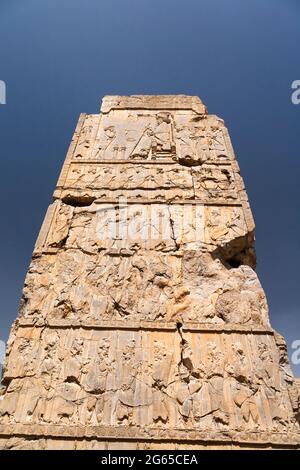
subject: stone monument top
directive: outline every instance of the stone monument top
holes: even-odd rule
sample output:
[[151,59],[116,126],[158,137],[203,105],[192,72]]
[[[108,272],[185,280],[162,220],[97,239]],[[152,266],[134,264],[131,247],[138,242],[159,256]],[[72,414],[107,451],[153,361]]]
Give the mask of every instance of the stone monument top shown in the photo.
[[165,110],[192,110],[198,114],[204,114],[207,112],[206,108],[198,96],[179,95],[148,95],[112,96],[107,95],[102,99],[101,112],[106,113],[113,109],[142,109]]

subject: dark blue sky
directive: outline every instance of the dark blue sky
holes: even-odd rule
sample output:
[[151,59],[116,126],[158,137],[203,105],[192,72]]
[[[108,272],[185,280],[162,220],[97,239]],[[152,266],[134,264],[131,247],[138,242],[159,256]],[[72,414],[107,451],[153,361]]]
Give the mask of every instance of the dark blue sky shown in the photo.
[[[299,238],[300,180],[299,141],[300,107],[291,103],[291,83],[300,77],[300,2],[296,0],[188,0],[182,1],[161,0],[0,0],[0,79],[7,83],[7,105],[0,105],[1,206],[0,257],[0,286],[1,292],[0,339],[6,339],[11,323],[16,316],[22,286],[34,243],[52,193],[80,112],[98,113],[100,98],[106,94],[171,94],[181,93],[199,95],[211,112],[220,115],[228,126],[250,199],[257,226],[258,273],[268,296],[272,325],[285,336],[289,344],[300,337],[300,306],[299,291],[300,247]],[[293,368],[300,375],[300,366]]]

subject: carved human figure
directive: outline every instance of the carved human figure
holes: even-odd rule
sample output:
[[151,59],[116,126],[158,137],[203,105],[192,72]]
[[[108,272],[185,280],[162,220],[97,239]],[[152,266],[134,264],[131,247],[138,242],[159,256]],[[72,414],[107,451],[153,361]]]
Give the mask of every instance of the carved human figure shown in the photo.
[[154,133],[152,128],[151,127],[147,127],[138,141],[131,153],[131,158],[135,158],[148,159],[150,158],[150,153],[154,140]]
[[190,125],[178,126],[176,128],[176,138],[179,145],[179,163],[184,165],[191,166],[202,165],[209,157],[209,153],[206,147],[205,142],[205,128],[196,126],[192,124],[188,124]]
[[230,376],[236,378],[240,382],[247,383],[248,377],[248,372],[245,354],[242,345],[239,341],[237,341],[231,344],[231,354],[227,360],[225,367],[226,370]]
[[205,363],[205,379],[207,383],[208,391],[210,399],[210,405],[209,409],[212,414],[213,422],[217,427],[226,427],[229,423],[229,416],[225,406],[224,389],[224,378],[225,360],[225,356],[223,353],[214,341],[209,341],[207,344],[207,359]]
[[263,384],[268,390],[277,389],[281,385],[276,383],[275,374],[274,362],[273,357],[266,343],[260,342],[258,345],[258,355],[256,359],[255,370],[255,374],[259,382]]
[[173,141],[172,128],[172,122],[171,117],[169,113],[162,112],[157,114],[156,119],[156,125],[153,131],[154,135],[153,144],[153,153],[171,153],[174,149],[175,146]]
[[232,344],[232,354],[229,358],[225,368],[229,376],[232,380],[232,384],[233,402],[240,411],[239,412],[242,418],[242,427],[246,426],[251,429],[260,427],[260,417],[256,400],[259,390],[259,385],[255,379],[254,375],[251,376],[246,360],[245,352],[240,342],[238,341]]
[[181,345],[181,361],[178,369],[179,383],[177,384],[175,397],[178,405],[179,414],[185,424],[188,419],[192,419],[198,423],[202,414],[199,405],[201,398],[199,393],[203,386],[204,369],[202,363],[196,370],[193,363],[193,352],[187,341],[182,340]]
[[282,379],[286,384],[291,385],[293,384],[293,373],[290,366],[288,357],[287,346],[285,341],[283,337],[277,333],[275,333],[275,338],[276,346],[278,347],[279,351],[279,365],[282,375]]
[[207,141],[210,149],[214,150],[216,153],[218,157],[226,157],[227,150],[226,149],[223,132],[219,125],[217,123],[212,125],[207,129]]
[[60,362],[57,354],[59,339],[58,335],[56,332],[52,334],[51,333],[46,336],[45,335],[44,357],[41,363],[40,374],[45,376],[45,380],[47,377],[49,381],[53,383],[58,379],[60,371]]
[[300,428],[300,381],[296,379],[296,380],[292,381],[294,382],[288,386],[288,393],[292,407],[294,414],[294,423],[295,427],[299,430]]
[[25,338],[21,338],[18,343],[17,350],[17,355],[12,357],[3,371],[6,379],[16,377],[20,378],[22,377],[34,375],[34,363],[36,356],[36,352],[33,347],[32,340]]
[[15,422],[19,422],[16,416],[16,412],[18,405],[19,400],[22,399],[22,391],[24,383],[24,380],[16,378],[10,381],[10,382],[6,388],[2,390],[0,397],[0,416],[2,424],[7,424]]
[[58,206],[55,217],[55,224],[53,224],[52,228],[49,233],[47,239],[47,244],[48,246],[60,248],[64,242],[68,234],[72,217],[72,209],[70,206],[62,204]]
[[273,390],[273,393],[269,393],[268,398],[271,414],[273,425],[273,429],[276,431],[282,431],[280,432],[287,431],[292,421],[294,421],[291,417],[291,408],[289,405],[287,394],[281,390]]
[[176,140],[179,145],[180,151],[180,157],[183,159],[193,159],[194,153],[191,143],[191,132],[189,127],[184,125],[185,126],[178,126],[177,124],[176,129]]
[[54,397],[53,398],[53,410],[52,421],[55,423],[65,424],[78,423],[78,406],[82,404],[82,403],[85,398],[85,393],[82,389],[79,384],[75,383],[68,383],[64,382],[59,384],[56,388]]
[[136,341],[132,338],[125,346],[122,352],[122,362],[121,375],[120,388],[118,394],[118,400],[117,400],[115,413],[117,419],[120,424],[125,424],[130,425],[134,424],[134,415],[133,411],[135,406],[135,395],[137,378],[141,363],[135,359],[136,345]]
[[265,395],[268,400],[273,426],[275,430],[282,430],[286,428],[291,421],[290,417],[291,411],[288,407],[286,397],[284,392],[281,388],[281,384],[276,375],[276,370],[273,357],[266,343],[260,342],[258,345],[258,355],[255,366],[255,378],[260,385],[260,389],[263,390]]
[[194,420],[198,421],[200,417],[199,418],[198,410],[197,395],[203,384],[201,380],[188,373],[186,368],[181,365],[179,369],[179,374],[180,382],[176,390],[176,394],[175,396],[179,406],[179,413],[185,423],[189,418],[194,418]]
[[172,363],[172,358],[173,354],[159,341],[155,340],[153,344],[154,350],[154,354],[152,368],[152,378],[153,398],[152,413],[153,423],[164,424],[168,421],[169,414],[166,391],[169,384],[169,376]]
[[[52,419],[52,401],[55,395],[55,387],[50,383],[48,375],[42,375],[37,386],[37,395],[36,399],[31,401],[31,406],[28,411],[28,415],[31,416],[31,421],[38,423],[51,423]],[[32,395],[35,396],[34,390]]]
[[87,157],[88,152],[91,146],[91,141],[92,139],[94,126],[91,117],[87,117],[85,121],[84,125],[79,135],[78,142],[75,151],[75,158],[83,158]]
[[104,127],[104,128],[100,137],[96,142],[95,148],[95,152],[94,157],[97,158],[102,158],[104,159],[109,157],[109,155],[113,155],[113,149],[116,139],[116,130],[115,126],[111,125],[110,126]]
[[258,391],[258,386],[254,384],[244,384],[237,381],[236,384],[234,393],[233,398],[234,403],[240,410],[243,421],[246,424],[251,428],[259,428],[260,418],[255,398]]
[[62,380],[65,382],[74,382],[80,384],[81,380],[83,363],[82,356],[83,347],[84,343],[83,339],[79,338],[75,338],[72,343],[71,347],[68,354],[63,363],[63,375]]
[[88,397],[83,406],[81,412],[81,421],[85,422],[90,419],[95,411],[95,417],[97,422],[103,424],[104,414],[108,399],[107,386],[108,377],[115,369],[115,359],[110,357],[110,338],[105,337],[100,340],[97,352],[97,356],[94,360],[87,362],[83,370],[84,375],[82,380],[84,389],[88,393]]
[[44,356],[41,363],[40,370],[40,376],[39,383],[33,383],[32,396],[35,398],[31,400],[30,408],[28,410],[28,414],[33,422],[43,422],[50,423],[52,420],[52,401],[55,396],[55,388],[58,383],[61,371],[61,359],[58,353],[59,338],[57,333],[56,332],[45,335]]
[[[82,352],[83,344],[83,340],[79,339],[74,339],[67,355],[62,351],[57,355],[57,341],[49,340],[46,348],[47,352],[41,370],[42,388],[42,392],[36,407],[33,411],[33,419],[39,421],[58,423],[68,423],[77,419],[77,406],[84,397],[80,384],[82,363],[80,356]],[[63,357],[62,369],[59,364]]]
[[97,357],[92,361],[88,363],[85,370],[84,387],[87,392],[92,393],[101,393],[105,392],[106,388],[106,383],[108,374],[113,370],[113,365],[116,360],[109,358],[110,346],[110,342],[109,338],[105,337],[100,341],[97,353]]

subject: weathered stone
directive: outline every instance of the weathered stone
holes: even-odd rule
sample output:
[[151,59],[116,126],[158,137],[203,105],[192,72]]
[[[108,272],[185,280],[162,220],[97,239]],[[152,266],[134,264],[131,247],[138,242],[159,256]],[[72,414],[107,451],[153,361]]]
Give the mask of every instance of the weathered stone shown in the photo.
[[19,316],[12,329],[9,340],[0,396],[0,448],[7,449],[106,449],[299,448],[300,386],[290,370],[284,340],[270,327],[266,297],[255,272],[254,225],[245,189],[224,123],[218,117],[209,115],[199,98],[186,96],[137,96],[104,97],[100,115],[81,115],[54,194],[54,201],[49,207],[37,241],[25,282]]

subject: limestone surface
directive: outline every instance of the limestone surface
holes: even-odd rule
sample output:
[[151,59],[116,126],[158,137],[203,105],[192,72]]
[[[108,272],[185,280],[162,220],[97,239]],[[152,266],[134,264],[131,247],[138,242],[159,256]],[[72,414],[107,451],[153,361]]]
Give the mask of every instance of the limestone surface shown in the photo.
[[221,118],[211,115],[198,97],[178,95],[150,96],[105,96],[100,114],[81,115],[49,207],[39,234],[25,281],[19,315],[12,328],[8,343],[0,396],[0,449],[181,449],[300,448],[300,386],[290,370],[284,339],[270,326],[267,299],[255,271],[254,224],[247,196],[227,130]]

